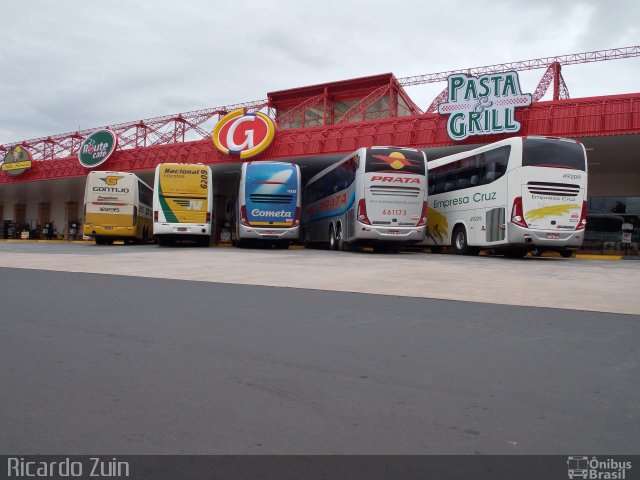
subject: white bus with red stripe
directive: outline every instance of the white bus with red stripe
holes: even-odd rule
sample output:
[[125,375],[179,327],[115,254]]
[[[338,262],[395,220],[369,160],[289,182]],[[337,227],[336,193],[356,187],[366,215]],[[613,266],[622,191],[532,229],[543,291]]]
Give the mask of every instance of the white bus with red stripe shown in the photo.
[[475,149],[435,160],[429,162],[429,194],[430,206],[427,224],[427,237],[425,244],[437,250],[442,246],[452,246],[458,254],[476,254],[482,249],[491,249],[512,257],[521,257],[528,253],[539,254],[545,251],[556,251],[567,258],[582,245],[586,223],[587,179],[587,164],[585,148],[579,141],[564,138],[528,136],[511,138]]
[[427,209],[426,186],[426,155],[419,150],[396,147],[361,148],[338,162],[328,167],[309,180],[303,193],[302,224],[302,238],[306,245],[327,245],[334,250],[341,250],[362,245],[372,247],[377,251],[398,251],[406,245],[424,241]]

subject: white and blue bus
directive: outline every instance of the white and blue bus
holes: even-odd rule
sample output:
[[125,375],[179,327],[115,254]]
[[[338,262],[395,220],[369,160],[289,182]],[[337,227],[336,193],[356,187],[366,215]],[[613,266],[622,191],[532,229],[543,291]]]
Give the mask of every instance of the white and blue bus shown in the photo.
[[290,163],[269,161],[245,162],[241,169],[241,175],[237,191],[231,234],[232,244],[236,246],[243,246],[250,242],[274,245],[278,248],[287,248],[291,243],[300,240],[301,177],[299,165]]
[[394,147],[371,147],[360,149],[322,171],[309,180],[303,193],[302,224],[302,235],[305,245],[328,245],[331,250],[351,249],[361,245],[371,247],[377,252],[388,252],[399,251],[406,245],[424,241],[427,211],[426,172],[426,157],[423,152],[413,149]]
[[443,246],[452,246],[457,254],[477,254],[480,249],[491,249],[518,258],[531,251],[534,255],[547,251],[556,251],[567,258],[583,243],[587,205],[587,160],[584,146],[578,141],[552,137],[527,136],[511,138],[429,162],[429,207],[426,244],[436,250]]

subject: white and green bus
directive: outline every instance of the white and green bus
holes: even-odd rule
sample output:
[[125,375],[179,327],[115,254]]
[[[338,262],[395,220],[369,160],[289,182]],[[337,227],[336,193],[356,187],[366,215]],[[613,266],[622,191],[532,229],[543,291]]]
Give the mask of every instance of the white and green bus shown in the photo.
[[457,254],[476,254],[482,249],[491,249],[511,257],[521,257],[530,252],[538,254],[544,251],[557,251],[564,257],[570,257],[575,249],[582,245],[586,222],[587,178],[587,165],[585,148],[579,141],[561,138],[529,136],[510,138],[469,151],[429,161],[429,208],[427,224],[427,237],[424,243],[436,251],[443,246],[452,246]]

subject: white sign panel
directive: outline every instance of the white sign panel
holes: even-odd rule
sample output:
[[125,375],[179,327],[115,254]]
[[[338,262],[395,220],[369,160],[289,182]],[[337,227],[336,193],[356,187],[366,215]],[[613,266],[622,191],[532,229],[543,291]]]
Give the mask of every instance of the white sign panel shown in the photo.
[[447,129],[448,134],[453,140],[460,141],[475,135],[487,135],[505,133],[514,133],[520,130],[520,123],[515,120],[514,108],[529,106],[532,102],[532,95],[521,93],[518,75],[515,71],[483,75],[479,77],[469,76],[462,74],[455,74],[448,77],[448,96],[446,102],[439,104],[438,109],[439,114],[448,114]]

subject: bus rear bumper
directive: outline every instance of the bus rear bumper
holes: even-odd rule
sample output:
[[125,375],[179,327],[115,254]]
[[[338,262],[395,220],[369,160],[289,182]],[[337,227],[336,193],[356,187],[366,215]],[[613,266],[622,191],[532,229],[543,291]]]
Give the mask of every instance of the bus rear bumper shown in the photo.
[[300,227],[284,228],[260,228],[248,227],[243,225],[239,225],[239,237],[242,239],[287,240],[298,240],[299,238]]
[[551,250],[558,249],[565,249],[578,248],[582,245],[584,237],[584,230],[571,230],[567,231],[549,230],[532,230],[508,223],[508,244],[521,245],[533,248],[538,247]]
[[117,226],[110,227],[90,225],[84,225],[83,234],[87,236],[94,237],[98,236],[103,237],[117,237],[121,238],[128,237],[134,237],[137,235],[138,231],[136,226],[127,226],[129,227]]
[[416,243],[424,241],[425,237],[425,227],[380,227],[362,224],[358,222],[356,227],[358,230],[356,235],[358,239],[391,242]]
[[153,224],[153,235],[211,235],[211,228],[209,224],[186,224],[164,223],[158,223]]

